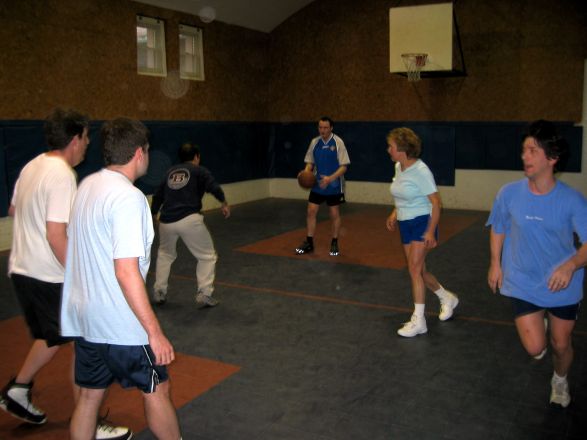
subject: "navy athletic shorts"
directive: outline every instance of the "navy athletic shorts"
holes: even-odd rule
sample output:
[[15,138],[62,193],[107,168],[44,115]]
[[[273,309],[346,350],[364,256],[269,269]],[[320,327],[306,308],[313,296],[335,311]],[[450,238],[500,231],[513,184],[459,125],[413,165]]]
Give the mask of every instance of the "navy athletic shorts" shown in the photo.
[[557,318],[565,320],[577,320],[581,302],[575,304],[556,307],[542,307],[518,298],[510,297],[514,316],[515,318],[543,310],[545,310]]
[[69,343],[73,339],[62,337],[60,331],[60,315],[62,283],[50,283],[26,276],[13,273],[10,276],[14,286],[25,320],[34,339],[45,340],[48,347]]
[[[423,236],[427,229],[430,217],[430,215],[422,215],[409,220],[398,221],[398,225],[399,227],[402,244],[408,244],[414,241],[423,241]],[[435,231],[435,237],[438,241],[438,226]]]
[[82,338],[75,338],[75,381],[80,387],[94,389],[105,389],[116,380],[124,388],[137,388],[146,393],[155,392],[157,384],[168,380],[167,367],[155,365],[155,357],[149,345],[130,346],[124,345],[115,345],[89,342]]

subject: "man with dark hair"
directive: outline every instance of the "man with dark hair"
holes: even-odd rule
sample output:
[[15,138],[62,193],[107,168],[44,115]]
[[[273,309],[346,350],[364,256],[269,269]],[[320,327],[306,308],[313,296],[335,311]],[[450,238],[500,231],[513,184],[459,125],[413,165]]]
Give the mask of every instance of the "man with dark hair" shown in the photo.
[[115,381],[125,388],[135,387],[143,391],[143,398],[148,426],[158,439],[180,439],[177,417],[169,395],[170,389],[166,365],[174,361],[174,349],[164,334],[150,305],[145,285],[154,233],[148,203],[143,193],[132,184],[139,178],[146,174],[149,162],[148,129],[138,121],[122,118],[104,123],[102,131],[104,144],[103,149],[106,168],[87,177],[81,184],[72,208],[69,229],[68,258],[66,267],[61,314],[63,336],[75,337],[75,381],[81,388],[79,398],[71,420],[70,433],[73,440],[89,440],[93,438],[97,413],[108,387]]
[[296,254],[304,254],[313,252],[314,244],[313,240],[316,227],[316,217],[320,206],[324,201],[328,205],[330,217],[332,224],[332,237],[330,251],[330,256],[339,256],[338,237],[341,224],[339,205],[345,202],[344,193],[344,175],[350,162],[346,147],[342,139],[333,133],[333,122],[329,117],[323,116],[318,123],[319,136],[311,141],[305,157],[306,165],[304,171],[314,171],[317,177],[316,182],[309,195],[307,211],[307,236],[303,243],[296,248]]
[[[491,262],[488,274],[488,284],[492,291],[510,297],[516,327],[522,344],[527,352],[536,359],[542,359],[547,351],[547,321],[554,369],[551,381],[550,403],[566,407],[570,404],[571,398],[567,376],[573,360],[572,336],[583,296],[584,267],[587,263],[587,200],[580,192],[557,180],[554,173],[562,168],[568,154],[568,144],[557,133],[553,123],[539,119],[530,125],[523,140],[522,151],[525,179],[507,184],[497,194],[487,225],[491,226],[490,239]],[[574,232],[582,245],[575,248]]]
[[151,211],[154,217],[160,212],[159,236],[160,240],[156,268],[156,278],[153,295],[155,303],[162,304],[166,301],[170,268],[177,256],[176,249],[177,239],[181,238],[197,261],[196,273],[197,281],[196,302],[203,306],[214,306],[219,303],[212,295],[214,287],[215,268],[217,257],[212,238],[204,222],[204,218],[201,213],[203,196],[207,192],[212,194],[221,204],[221,210],[225,218],[230,217],[230,209],[222,189],[208,169],[200,165],[200,151],[198,146],[186,142],[179,150],[180,163],[171,167],[167,172],[167,177],[154,196]]
[[[9,262],[9,272],[34,342],[19,372],[1,392],[0,407],[16,417],[29,423],[42,424],[47,420],[46,413],[31,403],[31,388],[34,377],[54,356],[62,345],[72,341],[61,336],[59,319],[67,244],[67,234],[66,230],[77,185],[74,167],[83,161],[89,141],[88,135],[89,121],[87,117],[74,110],[55,109],[45,120],[44,131],[49,150],[30,161],[22,170],[16,183],[9,212],[14,218],[13,240]],[[127,427],[112,427],[100,422],[95,433],[97,439],[127,439],[132,433]],[[74,384],[74,400],[80,392]]]

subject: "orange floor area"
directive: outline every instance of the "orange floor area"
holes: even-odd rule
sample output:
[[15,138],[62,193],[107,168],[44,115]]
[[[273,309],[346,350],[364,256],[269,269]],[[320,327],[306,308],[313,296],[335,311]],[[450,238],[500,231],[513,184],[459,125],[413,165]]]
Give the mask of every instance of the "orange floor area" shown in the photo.
[[[33,391],[33,403],[47,412],[48,420],[46,424],[38,426],[23,423],[0,410],[0,439],[54,440],[68,438],[68,424],[73,408],[71,381],[72,348],[70,344],[59,351],[55,357],[38,375]],[[197,357],[176,353],[176,359],[170,367],[170,374],[172,382],[172,396],[175,407],[179,408],[216,385],[238,371],[240,367]],[[31,343],[25,324],[21,316],[0,322],[0,332],[3,336],[0,341],[2,360],[0,364],[0,381],[1,387],[13,376],[25,358]],[[147,427],[144,419],[141,393],[137,390],[125,390],[114,384],[110,389],[103,409],[109,409],[109,419],[116,423],[131,427],[137,433]]]
[[[359,213],[343,215],[339,241],[341,255],[332,258],[329,254],[331,232],[329,220],[317,223],[315,238],[315,251],[308,255],[296,255],[294,249],[302,242],[306,235],[306,229],[294,230],[271,238],[238,248],[237,251],[276,256],[321,260],[340,263],[364,265],[380,268],[401,269],[406,266],[400,236],[398,231],[391,233],[385,228],[385,221],[390,212],[388,208],[383,208],[368,209]],[[439,230],[440,245],[472,224],[480,218],[478,214],[455,214],[451,213],[442,215]]]

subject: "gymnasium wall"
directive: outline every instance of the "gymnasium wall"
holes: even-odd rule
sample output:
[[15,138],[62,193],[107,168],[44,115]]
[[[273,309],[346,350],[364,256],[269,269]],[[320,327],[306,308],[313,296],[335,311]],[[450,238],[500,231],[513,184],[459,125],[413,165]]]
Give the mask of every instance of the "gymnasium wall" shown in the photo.
[[582,114],[583,63],[587,55],[587,2],[568,0],[458,0],[454,2],[468,76],[463,78],[439,78],[410,83],[404,77],[389,73],[389,7],[439,3],[433,0],[416,1],[410,0],[317,0],[297,13],[271,33],[270,46],[271,65],[269,118],[274,121],[312,121],[322,114],[328,114],[338,121],[527,121],[541,118],[559,121],[580,121]]
[[[0,38],[3,44],[0,77],[0,199],[0,216],[4,212],[14,179],[25,160],[43,148],[39,135],[40,120],[56,105],[74,107],[86,112],[97,121],[121,115],[145,120],[153,131],[152,148],[161,152],[141,188],[149,192],[166,162],[174,159],[173,148],[187,136],[203,144],[204,161],[235,196],[233,203],[264,197],[306,197],[292,178],[302,161],[310,137],[316,135],[315,120],[326,113],[335,119],[335,131],[345,136],[353,163],[348,174],[348,200],[389,204],[387,184],[393,172],[385,150],[384,132],[399,124],[413,126],[425,139],[424,159],[430,162],[440,185],[445,207],[488,210],[496,188],[522,174],[510,170],[518,168],[519,130],[526,121],[542,118],[554,120],[572,137],[575,156],[572,171],[561,177],[587,192],[587,177],[582,129],[572,124],[583,121],[584,61],[587,55],[587,2],[568,0],[457,0],[455,5],[468,76],[461,78],[439,78],[410,83],[402,76],[389,74],[389,8],[435,2],[402,0],[315,0],[268,34],[218,22],[204,23],[190,15],[123,0],[22,0],[0,3]],[[165,95],[162,78],[136,75],[135,16],[141,14],[165,20],[167,64],[168,73],[178,69],[178,23],[203,27],[206,82],[190,81],[187,93],[177,99]],[[80,176],[100,166],[98,143],[95,137]]]
[[[0,120],[43,119],[54,106],[68,106],[84,111],[96,120],[107,119],[122,115],[144,120],[266,121],[266,86],[268,79],[268,34],[218,22],[204,23],[194,16],[125,0],[10,0],[0,2],[0,40],[2,44],[2,67],[0,71]],[[179,70],[178,27],[180,23],[203,28],[206,81],[188,81],[189,89],[185,95],[177,99],[164,95],[164,78],[137,74],[136,14],[163,19],[165,23],[167,73]]]

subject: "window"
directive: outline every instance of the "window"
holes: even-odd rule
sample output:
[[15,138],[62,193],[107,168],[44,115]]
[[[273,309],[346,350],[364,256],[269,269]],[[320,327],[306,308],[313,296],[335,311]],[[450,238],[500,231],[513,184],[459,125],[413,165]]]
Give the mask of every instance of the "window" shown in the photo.
[[179,25],[179,44],[180,66],[180,78],[185,79],[198,80],[202,81],[205,79],[204,74],[203,46],[202,29],[185,25]]
[[137,16],[137,22],[136,26],[137,34],[137,70],[139,74],[155,76],[166,76],[166,59],[165,46],[164,23],[162,20],[141,16]]

